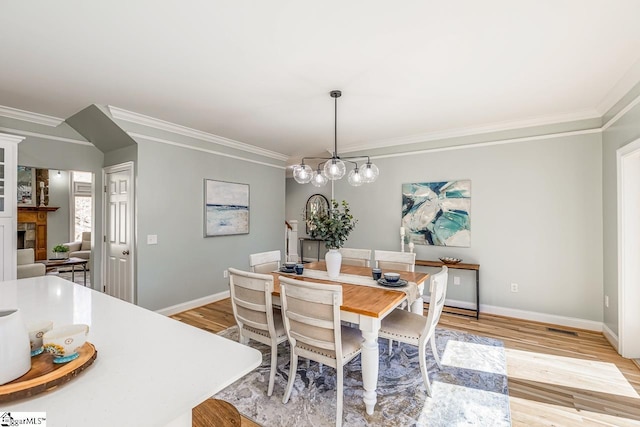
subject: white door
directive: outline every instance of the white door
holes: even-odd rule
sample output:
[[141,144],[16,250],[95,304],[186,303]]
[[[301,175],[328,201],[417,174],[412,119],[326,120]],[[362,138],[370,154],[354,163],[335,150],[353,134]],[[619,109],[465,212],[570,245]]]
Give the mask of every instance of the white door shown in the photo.
[[640,303],[640,242],[640,189],[640,139],[639,139],[617,150],[618,176],[618,278],[619,286],[618,294],[619,336],[619,353],[625,358],[640,358],[640,311],[638,307]]
[[133,163],[126,164],[110,167],[104,169],[105,195],[105,255],[106,261],[104,289],[107,294],[135,304],[133,274],[134,270],[133,253],[133,232],[132,228],[133,222]]

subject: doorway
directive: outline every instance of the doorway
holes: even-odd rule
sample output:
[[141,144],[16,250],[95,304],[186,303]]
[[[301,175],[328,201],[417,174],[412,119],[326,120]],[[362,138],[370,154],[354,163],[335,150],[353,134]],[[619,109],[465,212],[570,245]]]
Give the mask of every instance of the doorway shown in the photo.
[[640,312],[638,308],[640,301],[640,139],[638,139],[617,150],[618,222],[618,318],[619,352],[624,358],[640,359],[640,342],[637,338],[640,334]]
[[103,180],[105,184],[104,201],[104,245],[103,256],[104,274],[103,281],[105,293],[128,302],[135,303],[134,255],[134,238],[135,234],[134,225],[134,198],[133,162],[129,162],[121,164],[103,168]]

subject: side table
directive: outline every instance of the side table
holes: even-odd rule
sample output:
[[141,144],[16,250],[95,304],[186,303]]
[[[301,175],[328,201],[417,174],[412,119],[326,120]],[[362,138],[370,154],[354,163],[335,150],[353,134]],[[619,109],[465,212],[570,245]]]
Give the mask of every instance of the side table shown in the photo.
[[[419,260],[415,259],[415,265],[419,266],[434,267],[441,267],[445,265],[450,269],[471,270],[475,271],[476,285],[476,299],[475,318],[479,320],[479,303],[480,299],[479,294],[479,273],[480,265],[478,264],[461,263],[453,264],[446,264],[440,261],[426,260]],[[456,308],[461,308],[459,307],[453,307]]]

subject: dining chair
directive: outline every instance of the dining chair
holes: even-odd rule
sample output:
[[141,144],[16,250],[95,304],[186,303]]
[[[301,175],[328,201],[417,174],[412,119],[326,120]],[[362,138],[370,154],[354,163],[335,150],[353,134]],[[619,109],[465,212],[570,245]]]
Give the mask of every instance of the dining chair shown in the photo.
[[446,295],[448,276],[448,268],[444,265],[441,271],[431,276],[430,287],[431,294],[428,315],[424,316],[403,310],[395,309],[386,317],[382,321],[378,337],[396,340],[408,344],[418,346],[420,367],[427,395],[431,397],[431,389],[426,364],[426,348],[427,342],[431,343],[432,352],[438,368],[441,368],[440,360],[437,351],[435,339],[435,330],[442,312]]
[[280,269],[281,253],[278,249],[273,251],[264,252],[260,253],[250,254],[249,259],[249,263],[251,271],[255,273],[259,273],[264,274],[272,272]]
[[243,271],[228,267],[231,300],[234,317],[238,326],[239,342],[245,344],[251,339],[270,346],[271,350],[271,361],[269,382],[267,395],[272,396],[277,365],[277,346],[288,339],[285,331],[281,314],[279,310],[274,311],[272,303],[272,293],[274,289],[274,276]]
[[415,262],[416,254],[409,252],[396,252],[392,251],[374,250],[374,259],[376,264],[376,268],[414,272],[415,270]]
[[337,387],[336,426],[342,426],[343,408],[343,366],[357,356],[361,351],[362,336],[360,330],[341,325],[340,318],[340,307],[342,303],[342,286],[307,282],[287,278],[280,276],[280,282],[282,310],[285,328],[290,344],[291,351],[289,380],[283,400],[284,404],[288,402],[295,381],[299,356],[327,365],[336,369]]
[[372,250],[366,249],[340,248],[339,250],[342,256],[342,265],[352,265],[357,266],[370,267],[371,251]]

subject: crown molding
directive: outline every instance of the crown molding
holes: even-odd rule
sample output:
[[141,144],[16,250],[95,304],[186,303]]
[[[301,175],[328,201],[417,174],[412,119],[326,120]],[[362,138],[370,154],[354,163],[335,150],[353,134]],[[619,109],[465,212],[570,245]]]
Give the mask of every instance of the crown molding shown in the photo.
[[64,120],[64,119],[46,115],[27,111],[5,106],[0,106],[0,116],[29,122],[52,127],[56,127],[60,125]]
[[419,154],[458,150],[474,148],[479,148],[491,146],[525,142],[550,139],[561,137],[566,137],[602,133],[602,128],[594,128],[592,129],[553,133],[548,134],[498,140],[494,140],[480,143],[472,143],[450,146],[438,147],[394,153],[375,155],[370,156],[371,159],[376,159],[400,157],[411,156]]
[[637,96],[637,97],[628,104],[606,123],[601,128],[603,131],[607,129],[616,122],[630,110],[640,103],[640,95]]
[[604,98],[600,102],[597,107],[598,112],[603,116],[633,88],[636,84],[640,83],[640,59],[634,63],[620,79],[613,86]]
[[45,134],[17,129],[2,127],[0,127],[0,131],[3,131],[26,136],[30,136],[45,139],[53,140],[70,143],[89,146],[94,146],[91,142],[69,138]]
[[17,143],[19,143],[25,139],[25,137],[10,134],[0,133],[0,142],[11,143],[19,144]]
[[357,145],[349,145],[341,149],[340,152],[344,153],[390,147],[463,137],[525,128],[557,124],[568,122],[601,118],[601,115],[594,109],[589,109],[576,112],[569,113],[550,116],[545,116],[513,121],[500,122],[486,125],[413,135],[409,136],[373,141]]
[[156,129],[197,139],[203,141],[220,145],[239,150],[282,161],[286,161],[289,156],[273,151],[264,149],[248,144],[194,129],[162,120],[116,107],[108,105],[107,106],[112,118],[142,125]]
[[276,165],[260,161],[239,156],[203,148],[191,145],[168,140],[147,135],[134,132],[126,132],[132,139],[142,139],[150,141],[179,147],[193,150],[230,158],[279,169],[285,170],[287,166]]

